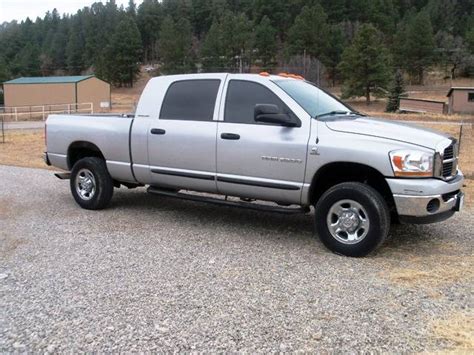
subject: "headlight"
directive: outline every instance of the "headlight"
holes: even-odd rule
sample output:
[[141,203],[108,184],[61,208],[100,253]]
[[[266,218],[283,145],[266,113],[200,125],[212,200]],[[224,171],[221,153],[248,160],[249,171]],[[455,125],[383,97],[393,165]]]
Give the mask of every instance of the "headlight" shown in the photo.
[[410,150],[398,150],[390,152],[390,157],[394,174],[395,176],[402,177],[433,177],[434,162],[434,158],[433,154],[420,151]]

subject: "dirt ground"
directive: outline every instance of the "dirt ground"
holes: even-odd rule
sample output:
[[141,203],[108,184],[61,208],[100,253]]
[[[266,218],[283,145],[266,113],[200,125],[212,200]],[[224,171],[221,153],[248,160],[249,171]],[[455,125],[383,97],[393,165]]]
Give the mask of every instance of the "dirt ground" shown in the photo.
[[[432,349],[441,348],[457,354],[469,354],[474,347],[474,324],[472,315],[468,309],[450,309],[453,302],[448,294],[455,285],[472,285],[472,255],[467,255],[458,244],[445,239],[433,241],[431,237],[425,240],[426,247],[421,248],[421,243],[415,248],[412,243],[412,234],[426,235],[411,226],[402,226],[395,228],[396,238],[392,238],[384,247],[383,257],[374,260],[380,265],[374,267],[380,272],[376,278],[399,290],[400,295],[388,297],[388,302],[396,313],[417,303],[412,299],[421,295],[423,302],[417,305],[417,309],[426,309],[422,312],[429,313],[425,310],[435,306],[446,311],[441,315],[428,315],[425,322],[426,336],[430,344],[438,344]],[[0,164],[55,170],[46,166],[41,158],[44,148],[44,131],[7,131],[5,144],[0,144]],[[469,177],[464,188],[466,195],[466,210],[462,215],[471,213],[474,205],[474,136],[472,127],[465,126],[461,145],[460,166]],[[424,126],[440,130],[458,137],[460,127],[450,124],[446,125],[426,124]],[[433,120],[433,117],[407,116],[388,115],[388,118],[408,120]],[[129,102],[130,95],[117,93],[113,97],[126,106]],[[23,247],[12,242],[7,247],[13,250]],[[450,227],[446,227],[450,234],[455,230]],[[418,345],[418,340],[406,340]],[[3,213],[0,205],[0,220]],[[438,231],[437,227],[433,227],[433,231]],[[400,301],[400,297],[407,299]]]
[[473,267],[473,209],[467,209],[442,223],[427,225],[393,225],[387,242],[376,252],[365,258],[347,258],[328,252],[317,239],[313,227],[314,214],[282,215],[146,195],[145,189],[116,189],[110,208],[100,211],[89,211],[78,208],[70,194],[68,182],[55,179],[48,170],[0,166],[0,272],[1,297],[0,353],[129,352],[209,352],[322,353],[442,353],[471,354],[474,349],[474,328],[472,303]]

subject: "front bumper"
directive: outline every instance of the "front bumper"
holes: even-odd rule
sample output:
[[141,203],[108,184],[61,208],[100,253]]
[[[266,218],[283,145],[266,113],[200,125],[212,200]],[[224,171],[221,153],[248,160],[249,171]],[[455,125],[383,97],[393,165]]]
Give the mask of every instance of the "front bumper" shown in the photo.
[[450,217],[462,208],[464,196],[461,190],[464,179],[461,172],[454,179],[448,182],[436,179],[392,179],[388,178],[387,181],[392,191],[394,200],[399,217],[402,222],[411,223],[432,223],[441,221]]

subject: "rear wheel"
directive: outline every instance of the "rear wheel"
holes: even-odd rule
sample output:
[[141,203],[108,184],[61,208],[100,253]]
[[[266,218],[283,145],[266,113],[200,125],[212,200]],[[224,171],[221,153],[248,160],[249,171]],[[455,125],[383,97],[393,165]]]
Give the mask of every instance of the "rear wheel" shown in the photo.
[[107,170],[104,160],[94,157],[90,157],[81,159],[75,163],[71,172],[70,183],[71,192],[76,202],[84,209],[97,210],[105,208],[109,203],[112,197],[114,188],[113,181]]
[[321,196],[315,207],[316,230],[322,242],[327,248],[336,253],[348,256],[359,257],[366,255],[380,246],[387,237],[390,225],[390,214],[386,202],[378,192],[370,186],[356,182],[347,182],[333,186]]

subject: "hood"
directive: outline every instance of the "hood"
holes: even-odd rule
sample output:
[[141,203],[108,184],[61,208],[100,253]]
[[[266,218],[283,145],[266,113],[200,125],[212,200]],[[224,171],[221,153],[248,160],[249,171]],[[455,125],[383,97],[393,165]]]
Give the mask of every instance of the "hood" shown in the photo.
[[342,117],[340,116],[324,120],[328,128],[334,131],[372,136],[416,145],[431,149],[435,149],[437,144],[450,137],[442,133],[433,130],[420,127],[413,124],[397,122],[382,119],[363,117]]

